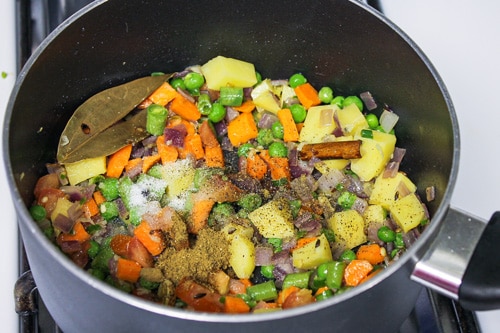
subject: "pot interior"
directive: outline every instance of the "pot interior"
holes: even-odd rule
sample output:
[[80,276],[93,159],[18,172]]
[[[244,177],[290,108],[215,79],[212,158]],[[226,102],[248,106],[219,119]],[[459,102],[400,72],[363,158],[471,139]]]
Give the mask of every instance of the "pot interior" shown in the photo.
[[[389,105],[400,117],[397,129],[398,147],[406,148],[407,152],[401,167],[417,185],[421,196],[425,198],[425,187],[436,187],[436,199],[427,205],[432,216],[449,201],[448,192],[456,172],[454,167],[458,134],[454,113],[445,89],[436,73],[414,44],[380,15],[355,1],[237,1],[128,1],[110,0],[95,2],[57,29],[27,63],[21,74],[10,103],[4,132],[6,159],[18,210],[27,217],[25,206],[29,206],[33,199],[32,191],[37,178],[45,173],[45,163],[55,161],[56,147],[63,128],[75,109],[90,96],[104,89],[156,71],[170,72],[179,71],[190,65],[201,64],[218,55],[250,61],[265,78],[287,78],[295,72],[302,72],[314,86],[329,85],[336,95],[350,95],[369,90],[378,103]],[[19,222],[32,224],[28,217]]]

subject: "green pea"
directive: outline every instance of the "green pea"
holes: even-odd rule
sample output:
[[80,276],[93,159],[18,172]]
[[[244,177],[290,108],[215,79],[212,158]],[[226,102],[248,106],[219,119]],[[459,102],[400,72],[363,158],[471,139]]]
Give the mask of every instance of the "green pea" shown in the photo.
[[263,128],[259,130],[259,131],[256,139],[259,145],[266,147],[270,145],[274,140],[274,137],[272,133],[272,130],[267,128]]
[[295,88],[300,85],[307,83],[307,80],[303,74],[299,73],[294,73],[289,79],[289,85],[293,88]]
[[396,233],[391,229],[387,226],[382,226],[382,227],[378,229],[377,234],[378,238],[382,241],[388,243],[386,242],[391,242],[395,241],[396,237]]
[[292,115],[293,119],[295,123],[302,123],[305,119],[307,114],[306,110],[304,106],[300,104],[292,104],[289,108]]
[[238,151],[237,153],[239,157],[243,156],[247,157],[250,150],[251,148],[252,150],[253,146],[251,143],[244,143],[246,144],[242,144],[238,149]]
[[357,106],[360,111],[363,111],[363,103],[361,99],[359,97],[355,96],[348,96],[347,98],[346,96],[343,102],[343,107],[345,107],[349,105],[354,104]]
[[262,78],[261,74],[257,71],[255,73],[257,81],[256,85],[262,82]]
[[346,191],[344,192],[342,192],[337,201],[337,202],[342,208],[346,209],[350,209],[354,203],[357,198],[357,196],[353,193]]
[[284,128],[280,121],[277,121],[272,124],[271,129],[273,136],[278,139],[283,139],[284,135]]
[[406,247],[405,246],[403,239],[402,233],[398,232],[395,236],[394,244],[397,249],[401,249]]
[[369,127],[372,129],[377,129],[379,125],[379,121],[378,118],[375,114],[371,113],[370,113],[365,116],[365,117]]
[[356,259],[356,255],[354,251],[350,249],[346,249],[341,255],[339,259],[345,262],[349,262]]
[[179,89],[178,88],[186,90],[186,86],[183,79],[181,78],[175,78],[170,81],[170,85],[175,89]]
[[340,108],[343,108],[344,99],[346,99],[342,96],[335,96],[329,104],[336,105]]
[[35,205],[31,207],[30,208],[30,213],[33,219],[38,222],[45,218],[47,214],[46,210],[43,206],[39,205]]
[[209,114],[208,115],[208,119],[215,123],[222,121],[225,118],[226,114],[226,110],[224,106],[220,103],[216,102],[212,104],[212,108]]
[[90,258],[95,258],[97,254],[98,254],[100,249],[100,246],[95,240],[91,240],[90,242],[90,246],[87,252]]
[[189,72],[184,78],[184,83],[187,89],[189,90],[198,89],[203,85],[205,81],[203,76],[199,73],[193,72]]
[[333,90],[329,87],[325,86],[321,88],[318,93],[318,96],[321,101],[322,102],[326,104],[331,103],[331,102],[333,99]]
[[269,279],[270,279],[274,278],[274,274],[273,271],[275,266],[273,265],[267,265],[265,266],[261,266],[261,274],[265,277]]
[[113,218],[118,216],[119,212],[117,204],[113,201],[104,201],[100,206],[100,212],[103,218],[107,221],[111,220]]
[[279,141],[276,141],[270,144],[268,149],[270,157],[287,157],[288,155],[288,150],[284,143]]

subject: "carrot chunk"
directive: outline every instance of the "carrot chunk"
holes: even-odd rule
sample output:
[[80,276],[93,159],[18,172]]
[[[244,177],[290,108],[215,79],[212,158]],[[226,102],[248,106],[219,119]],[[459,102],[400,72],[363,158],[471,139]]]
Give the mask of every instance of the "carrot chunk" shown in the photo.
[[284,135],[283,139],[285,142],[289,142],[298,141],[299,139],[299,133],[297,129],[297,127],[293,119],[290,109],[280,109],[277,114],[278,118],[280,122],[283,126],[284,131]]
[[319,99],[318,92],[310,83],[306,83],[298,86],[294,88],[294,90],[301,104],[307,109],[308,109],[313,106],[321,104],[321,100]]
[[134,230],[134,234],[139,240],[153,256],[158,255],[162,253],[166,246],[163,234],[160,230],[152,230],[149,225],[146,221],[142,221]]
[[133,283],[137,282],[140,276],[140,273],[142,268],[140,264],[135,261],[127,259],[122,258],[118,258],[117,260],[116,273],[116,277],[121,280],[126,281]]
[[129,144],[112,154],[108,160],[107,170],[106,173],[108,177],[119,178],[128,162],[132,151],[132,146],[133,145]]
[[373,270],[373,266],[366,260],[355,259],[350,262],[346,267],[344,271],[344,279],[347,286],[353,287],[359,285],[369,274]]
[[227,129],[228,133],[228,137],[232,145],[236,147],[240,146],[242,144],[247,142],[252,139],[256,138],[258,134],[258,130],[252,114],[253,113],[242,113],[239,115],[228,124]]
[[357,259],[362,260],[366,260],[371,263],[369,264],[375,265],[380,263],[384,260],[385,256],[383,255],[381,251],[381,247],[377,244],[370,244],[368,245],[364,245],[360,246],[356,254]]

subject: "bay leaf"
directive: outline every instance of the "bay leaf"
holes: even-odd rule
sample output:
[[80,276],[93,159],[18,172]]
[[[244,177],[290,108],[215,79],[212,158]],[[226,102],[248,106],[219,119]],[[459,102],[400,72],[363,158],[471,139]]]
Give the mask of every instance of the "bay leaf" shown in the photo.
[[[82,159],[106,155],[103,152],[111,152],[107,156],[129,143],[137,142],[147,135],[145,128],[146,118],[142,119],[142,111],[125,121],[122,120],[164,82],[170,78],[173,74],[164,74],[166,75],[149,76],[137,79],[102,91],[92,96],[76,109],[62,133],[59,141],[57,158],[60,163],[65,163],[75,162]],[[118,129],[112,129],[115,125]]]

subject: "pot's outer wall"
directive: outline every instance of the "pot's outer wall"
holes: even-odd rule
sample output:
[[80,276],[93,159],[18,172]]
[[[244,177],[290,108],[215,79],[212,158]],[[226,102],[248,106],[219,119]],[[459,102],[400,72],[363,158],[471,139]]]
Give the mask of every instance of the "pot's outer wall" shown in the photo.
[[[331,85],[336,93],[346,95],[370,90],[378,102],[387,102],[400,116],[398,131],[398,146],[408,148],[402,168],[415,180],[421,191],[432,184],[436,187],[437,199],[428,206],[433,215],[441,205],[447,206],[446,197],[453,168],[454,146],[453,120],[441,87],[412,46],[379,17],[355,2],[339,1],[191,1],[111,1],[93,3],[91,11],[69,22],[64,29],[58,29],[27,64],[14,91],[6,121],[11,176],[15,183],[14,195],[20,218],[19,222],[30,264],[42,298],[64,332],[81,331],[132,331],[167,330],[174,332],[201,330],[206,331],[286,331],[396,331],[412,309],[421,287],[408,279],[414,263],[410,260],[394,268],[381,283],[375,282],[362,292],[353,292],[354,297],[328,307],[317,307],[315,312],[299,311],[295,316],[279,320],[250,322],[246,320],[225,324],[177,319],[138,308],[136,302],[124,297],[128,302],[115,299],[115,292],[90,278],[74,267],[58,250],[51,246],[31,220],[25,208],[33,200],[32,191],[37,178],[45,172],[45,162],[54,160],[59,136],[66,122],[79,104],[102,89],[157,71],[172,72],[194,64],[201,64],[218,55],[236,58],[254,63],[258,71],[268,78],[286,78],[294,72],[303,72],[314,86]],[[425,233],[416,248],[422,248],[431,239]]]

